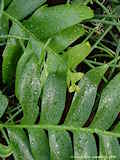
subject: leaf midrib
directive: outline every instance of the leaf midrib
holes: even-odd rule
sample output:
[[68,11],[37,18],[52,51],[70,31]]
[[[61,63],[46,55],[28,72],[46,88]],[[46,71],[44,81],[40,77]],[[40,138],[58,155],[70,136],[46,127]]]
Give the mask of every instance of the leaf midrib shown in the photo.
[[108,131],[103,130],[95,128],[86,128],[78,127],[78,128],[73,126],[61,125],[41,125],[43,124],[36,125],[18,124],[19,125],[15,124],[0,124],[0,128],[20,128],[24,129],[22,128],[31,129],[35,129],[33,128],[41,129],[45,129],[49,130],[50,129],[55,130],[59,130],[57,131],[63,130],[75,132],[79,132],[92,133],[92,134],[95,133],[99,135],[114,136],[112,137],[120,138],[120,133],[119,133]]

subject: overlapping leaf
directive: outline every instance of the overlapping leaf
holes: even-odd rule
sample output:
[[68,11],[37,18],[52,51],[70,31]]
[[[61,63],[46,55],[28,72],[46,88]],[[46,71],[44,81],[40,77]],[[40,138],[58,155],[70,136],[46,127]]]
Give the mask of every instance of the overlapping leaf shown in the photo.
[[[16,66],[19,59],[23,53],[23,50],[20,44],[20,41],[16,39],[12,38],[9,38],[7,42],[6,48],[5,49],[3,53],[3,57],[2,70],[3,82],[9,85],[9,87],[12,83],[14,76],[15,76]],[[14,24],[12,25],[14,26],[12,26],[10,31],[10,35],[16,35],[17,33],[17,36],[25,36],[25,32],[22,30],[21,29],[18,25]],[[24,43],[24,41],[21,42]]]
[[43,160],[49,160],[50,158],[49,144],[47,136],[45,132],[45,131],[37,129],[28,129],[28,131],[30,143],[32,153],[35,160],[39,160],[41,158]]
[[52,48],[56,53],[58,53],[62,51],[66,48],[73,42],[81,36],[83,36],[83,35],[85,31],[83,27],[80,25],[78,24],[71,27],[68,27],[68,28],[64,30],[59,33],[57,33],[57,35],[53,37],[49,45],[51,49]]
[[95,139],[93,135],[88,133],[76,132],[74,134],[74,140],[73,138],[74,142],[74,158],[75,160],[80,159],[96,159],[97,155],[97,151]]
[[73,157],[73,153],[72,144],[70,136],[67,132],[63,131],[51,130],[49,132],[49,137],[50,151],[51,155],[50,153],[50,159],[57,160],[65,160],[63,159],[69,160]]
[[12,149],[14,151],[13,154],[16,160],[26,160],[24,159],[29,160],[34,160],[32,155],[31,150],[30,148],[28,139],[24,131],[25,130],[19,129],[9,129],[8,132],[9,136]]
[[45,7],[47,6],[42,7],[35,12],[29,19],[24,22],[25,27],[31,31],[38,39],[42,40],[47,39],[59,32],[60,32],[65,29],[76,24],[81,22],[82,21],[86,19],[92,18],[93,17],[93,13],[91,9],[86,6],[80,6],[74,5],[76,6],[70,5],[57,5],[59,6],[51,7]]
[[93,121],[91,125],[92,128],[96,128],[105,129],[105,130],[110,128],[113,123],[117,117],[118,114],[120,109],[120,93],[119,95],[120,87],[120,82],[119,84],[120,78],[120,73],[118,73],[109,83],[104,89],[102,93],[100,101],[97,112]]
[[66,78],[64,74],[54,73],[50,73],[52,74],[49,74],[45,83],[43,91],[43,94],[41,108],[41,112],[40,123],[43,124],[58,124],[60,120],[62,114],[65,106],[66,92],[67,87],[66,82]]
[[[92,69],[83,76],[81,72],[79,76],[75,71],[75,68],[88,56],[91,50],[89,42],[79,44],[64,51],[68,46],[84,34],[84,30],[79,23],[82,21],[93,17],[93,13],[91,9],[86,6],[78,5],[85,2],[75,0],[72,5],[68,4],[51,7],[45,6],[38,8],[47,0],[24,1],[26,0],[14,0],[9,5],[7,11],[8,14],[13,17],[14,22],[16,22],[15,18],[22,21],[25,17],[30,16],[29,18],[22,22],[23,28],[15,24],[13,24],[9,35],[19,36],[20,41],[9,38],[7,44],[3,58],[3,81],[8,84],[10,84],[16,70],[16,84],[15,88],[17,97],[23,109],[23,117],[21,127],[27,126],[30,129],[22,130],[24,129],[8,128],[8,135],[10,139],[10,145],[6,146],[3,146],[3,151],[0,147],[0,154],[4,157],[8,156],[13,153],[15,159],[31,159],[38,160],[40,159],[47,160],[51,159],[56,160],[70,160],[71,158],[78,159],[97,159],[98,153],[98,149],[96,145],[96,137],[92,134],[97,128],[106,130],[109,129],[115,120],[120,110],[119,106],[120,98],[119,94],[120,86],[119,88],[120,74],[116,75],[103,90],[97,112],[91,124],[91,129],[85,129],[86,132],[79,131],[79,128],[83,126],[88,119],[93,108],[97,92],[98,86],[102,78],[108,67],[107,65],[106,65]],[[99,156],[103,156],[104,158],[112,156],[118,159],[120,158],[119,152],[120,148],[117,138],[110,136],[99,135]],[[75,93],[70,109],[66,117],[62,117],[64,113],[68,78],[70,84],[72,80],[76,86],[76,82],[80,80],[79,85],[78,83],[79,92]],[[1,93],[0,100],[0,117],[2,117],[8,105],[7,99]],[[35,123],[40,113],[40,123],[38,128],[31,126],[29,126]],[[24,44],[24,40],[21,41],[22,37],[29,40],[27,48]],[[69,79],[68,73],[75,74],[75,81],[71,78]],[[22,30],[24,28],[31,35],[30,40],[28,34],[26,37],[26,32]],[[41,93],[41,106],[37,106],[40,96]],[[46,126],[47,131],[40,129],[40,126]],[[63,126],[57,125],[61,122],[61,117],[64,122]],[[9,0],[5,2],[5,8],[10,2]],[[68,129],[71,133],[64,130],[64,126]],[[60,51],[64,54],[59,55]],[[119,131],[119,127],[115,130]],[[6,29],[4,34],[7,34]],[[81,81],[81,74],[83,77]],[[102,130],[101,133],[105,134]],[[53,128],[57,126],[59,128]],[[17,66],[17,72],[16,69],[16,64]]]
[[13,0],[11,4],[9,6],[7,10],[7,14],[8,13],[12,16],[20,20],[24,18],[30,14],[36,9],[46,2],[46,0],[33,0],[35,1],[27,0],[28,1],[24,0]]
[[120,159],[120,146],[118,141],[117,138],[115,138],[111,136],[106,136],[102,135],[101,137],[100,135],[100,157],[103,158],[101,157],[108,159]]
[[105,66],[99,67],[96,68],[91,70],[87,73],[86,74],[80,82],[79,85],[80,89],[79,93],[75,93],[75,95],[74,95],[70,110],[67,115],[65,122],[65,124],[70,125],[72,124],[74,126],[83,126],[89,117],[92,110],[92,108],[94,104],[97,91],[97,88],[100,81],[107,69],[108,68],[106,64]]
[[23,123],[28,123],[30,124],[35,122],[39,113],[39,111],[38,102],[41,91],[40,78],[40,68],[39,68],[37,56],[36,56],[30,47],[30,45],[29,44],[25,52],[21,58],[20,59],[17,66],[16,77],[16,95],[19,100],[21,105],[23,109],[23,115],[24,113],[23,119]]

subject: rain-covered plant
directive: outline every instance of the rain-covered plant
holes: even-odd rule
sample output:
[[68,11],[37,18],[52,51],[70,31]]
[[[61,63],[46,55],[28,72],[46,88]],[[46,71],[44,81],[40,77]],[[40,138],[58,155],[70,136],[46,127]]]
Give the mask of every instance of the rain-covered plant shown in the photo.
[[120,25],[119,17],[120,4],[119,0],[102,1],[80,0],[64,1],[64,5],[57,1],[55,6],[52,1],[42,0],[0,0],[0,50],[2,57],[0,72],[2,77],[0,84],[0,156],[2,159],[29,160],[51,160],[92,159],[103,159],[107,160],[112,159],[120,160],[120,147],[119,143],[120,131],[119,117],[120,105],[120,79],[119,66],[120,39],[119,41]]

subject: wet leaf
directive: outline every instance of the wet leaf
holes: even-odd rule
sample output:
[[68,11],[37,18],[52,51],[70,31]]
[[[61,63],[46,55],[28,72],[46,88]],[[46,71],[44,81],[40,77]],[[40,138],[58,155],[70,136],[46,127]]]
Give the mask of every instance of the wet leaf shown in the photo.
[[120,146],[118,141],[117,138],[111,136],[107,136],[101,135],[100,137],[99,135],[99,139],[100,143],[99,141],[100,147],[100,157],[102,157],[109,160],[110,159],[120,159]]
[[27,0],[28,1],[24,0],[13,0],[11,4],[9,6],[7,10],[7,14],[8,13],[12,16],[20,20],[31,14],[32,12],[46,2],[46,0],[33,0],[35,1]]
[[17,98],[18,98],[23,110],[23,118],[22,123],[24,123],[31,124],[35,122],[39,112],[38,102],[41,91],[40,78],[40,69],[38,64],[38,60],[32,49],[31,49],[29,45],[28,46],[25,52],[21,58],[20,59],[17,66],[16,77],[16,84],[15,88],[16,90],[16,94]]
[[70,160],[73,155],[72,142],[69,134],[67,134],[69,133],[65,131],[49,130],[49,136],[50,152],[51,158],[49,159],[56,160]]
[[67,72],[67,65],[62,56],[61,55],[57,55],[50,53],[48,53],[47,62],[46,60],[47,69],[48,73],[56,73],[56,72],[64,74]]
[[[10,86],[12,84],[14,76],[15,76],[16,68],[17,63],[19,59],[23,53],[22,46],[21,48],[20,41],[18,39],[10,38],[8,38],[7,44],[3,53],[3,57],[2,70],[3,82],[9,85]],[[13,24],[10,31],[10,35],[14,35],[22,37],[28,36],[25,33],[18,25],[14,24]],[[23,41],[22,41],[23,43],[25,42]]]
[[89,71],[85,74],[81,80],[78,85],[80,89],[79,93],[75,93],[75,95],[74,95],[70,109],[65,120],[65,124],[75,126],[83,126],[89,117],[92,110],[92,108],[94,104],[97,91],[98,83],[99,85],[100,81],[102,78],[108,67],[109,66],[105,65],[101,67],[96,67],[96,68]]
[[81,6],[63,5],[57,5],[59,6],[48,7],[44,6],[37,10],[28,20],[24,21],[24,24],[38,39],[45,40],[49,38],[59,32],[60,32],[65,29],[76,24],[81,22],[82,21],[86,19],[92,18],[93,16],[93,11],[89,8],[86,6]]
[[73,132],[74,138],[73,137],[74,141],[74,158],[75,160],[80,159],[92,159],[90,160],[94,159],[98,159],[94,157],[98,156],[97,155],[97,151],[95,139],[93,135],[89,133],[79,132],[75,132],[74,134]]
[[30,145],[27,137],[23,129],[19,129],[15,128],[16,129],[8,129],[8,134],[10,139],[10,143],[13,151],[13,154],[15,158],[15,160],[34,160],[30,149]]
[[50,160],[49,145],[47,136],[44,130],[33,128],[35,129],[28,129],[28,131],[30,143],[32,153],[35,160],[41,160],[39,159],[46,160]]
[[89,54],[91,50],[91,47],[89,43],[87,42],[85,43],[83,43],[75,46],[71,48],[66,52],[63,54],[65,60],[68,61],[68,67],[71,69],[73,69],[85,59]]
[[71,27],[68,27],[68,28],[62,31],[53,37],[49,45],[50,49],[51,48],[57,53],[62,51],[66,48],[72,43],[76,40],[81,36],[83,36],[84,32],[85,32],[82,26],[78,24]]
[[43,124],[58,124],[60,120],[61,116],[65,106],[66,90],[66,78],[64,74],[56,73],[52,73],[50,74],[49,74],[46,80],[43,90],[42,101],[41,108],[41,112],[40,123]]
[[112,125],[118,114],[120,109],[120,82],[119,84],[120,78],[120,73],[118,73],[108,84],[104,89],[101,95],[101,97],[97,112],[94,119],[93,120],[92,124],[91,122],[91,127],[93,128],[106,129],[104,130],[109,129],[109,127]]

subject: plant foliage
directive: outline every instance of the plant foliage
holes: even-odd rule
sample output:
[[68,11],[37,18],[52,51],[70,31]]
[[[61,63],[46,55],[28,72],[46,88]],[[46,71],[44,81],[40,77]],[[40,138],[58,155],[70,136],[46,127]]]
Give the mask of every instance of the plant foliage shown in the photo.
[[[120,147],[119,143],[120,133],[119,117],[120,105],[120,83],[119,63],[120,41],[117,41],[120,30],[119,15],[119,11],[120,7],[119,0],[115,0],[110,2],[112,9],[111,13],[107,7],[103,3],[97,0],[93,1],[87,0],[78,0],[68,1],[64,4],[55,5],[49,6],[47,0],[0,0],[0,43],[3,48],[2,75],[2,81],[5,87],[1,87],[0,96],[0,158],[12,157],[16,160],[45,160],[96,159],[100,158],[105,159],[120,159]],[[105,12],[102,16],[99,11],[97,12],[89,7],[94,6]],[[111,36],[112,42],[106,41],[105,35]],[[12,103],[12,95],[15,101]],[[104,32],[100,25],[103,25]],[[68,95],[72,97],[70,101]],[[108,44],[114,47],[108,47]]]

